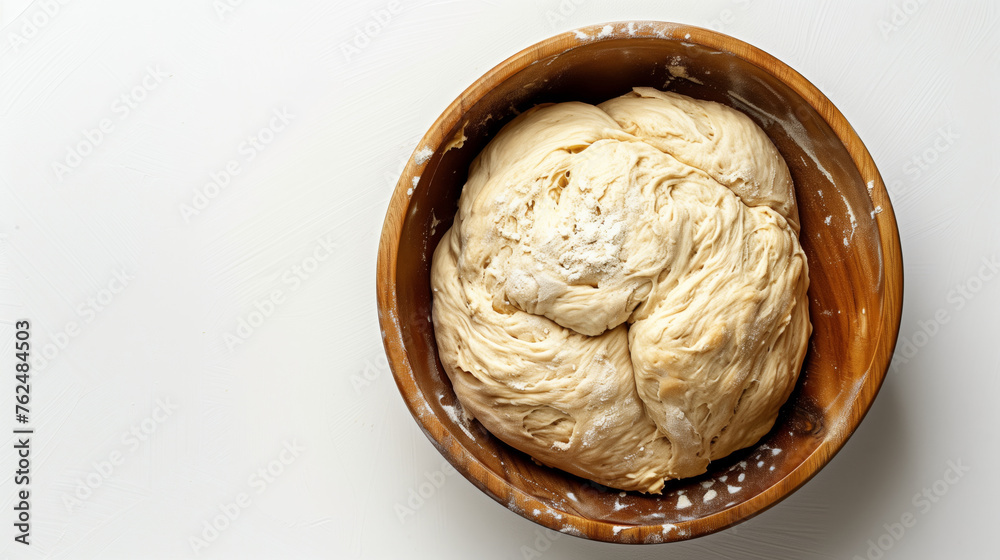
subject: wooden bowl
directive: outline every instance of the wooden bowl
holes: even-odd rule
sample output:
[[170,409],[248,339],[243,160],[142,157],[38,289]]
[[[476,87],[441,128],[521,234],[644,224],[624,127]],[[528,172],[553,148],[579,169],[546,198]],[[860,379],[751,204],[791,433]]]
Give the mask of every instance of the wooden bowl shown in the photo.
[[[388,361],[407,406],[431,441],[459,472],[495,500],[528,519],[555,530],[596,540],[624,543],[652,543],[681,540],[708,534],[749,518],[782,500],[817,473],[845,443],[867,412],[885,377],[895,345],[901,316],[902,268],[898,232],[888,194],[871,156],[848,122],[823,94],[792,69],[761,50],[726,35],[699,28],[659,22],[628,22],[587,27],[544,40],[507,59],[474,83],[447,108],[423,138],[405,168],[388,207],[378,253],[377,286],[379,317]],[[596,103],[625,93],[635,86],[652,86],[726,104],[744,111],[765,130],[786,160],[795,183],[802,226],[801,241],[810,265],[809,304],[814,330],[799,382],[770,433],[754,446],[712,463],[706,475],[667,483],[662,496],[620,492],[533,462],[528,456],[500,442],[476,423],[469,424],[455,412],[456,397],[438,359],[432,323],[429,272],[432,251],[451,223],[470,162],[503,125],[517,113],[539,103],[575,100]]]

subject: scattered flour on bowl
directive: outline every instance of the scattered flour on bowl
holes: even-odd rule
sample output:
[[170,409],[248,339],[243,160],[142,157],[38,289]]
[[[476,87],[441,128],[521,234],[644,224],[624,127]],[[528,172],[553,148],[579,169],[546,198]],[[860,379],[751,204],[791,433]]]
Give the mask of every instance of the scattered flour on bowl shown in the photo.
[[727,94],[731,101],[742,106],[737,108],[749,114],[765,124],[774,123],[781,127],[789,138],[799,145],[807,156],[812,160],[816,167],[832,185],[836,185],[832,176],[822,164],[815,152],[815,147],[804,126],[797,120],[793,118],[780,118],[753,104],[733,91],[728,91]]
[[605,25],[601,30],[597,36],[600,38],[605,37],[611,35],[614,30],[613,26],[609,24],[610,25]]
[[710,491],[706,492],[703,498],[703,502],[707,503],[711,501],[717,496],[717,492],[714,490],[708,490]]
[[851,206],[849,202],[846,197],[841,197],[844,203],[848,213],[852,230],[852,237],[854,231],[857,227],[858,223],[854,214]]
[[824,222],[826,225],[830,225],[832,220],[832,215],[828,215],[824,220]]
[[675,57],[675,62],[672,64],[667,66],[667,70],[673,78],[681,78],[703,86],[703,82],[697,78],[693,77],[689,75],[685,66],[678,64],[679,60],[679,57]]
[[468,426],[468,420],[465,415],[459,404],[456,402],[455,406],[441,403],[442,407],[451,421],[460,427],[465,434],[471,439],[475,439]]
[[730,494],[733,494],[741,490],[743,488],[731,485],[727,485],[727,489]]
[[415,158],[414,160],[417,165],[421,165],[425,163],[432,157],[434,152],[430,148],[425,146],[415,154]]
[[678,498],[677,505],[677,509],[684,509],[689,507],[692,505],[691,502],[687,496],[682,494]]
[[579,537],[585,537],[584,533],[575,527],[571,526],[565,526],[560,528],[559,532],[566,534],[568,534]]

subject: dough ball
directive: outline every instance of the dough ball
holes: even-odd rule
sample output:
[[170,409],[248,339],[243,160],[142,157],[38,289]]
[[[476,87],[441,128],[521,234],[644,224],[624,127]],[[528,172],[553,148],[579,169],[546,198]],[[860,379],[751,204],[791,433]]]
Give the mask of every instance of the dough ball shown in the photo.
[[807,304],[808,266],[798,239],[798,214],[788,167],[766,135],[746,116],[723,105],[649,88],[638,89],[596,106],[575,102],[538,106],[507,124],[473,162],[454,223],[435,250],[432,264],[433,318],[440,357],[464,410],[503,441],[546,464],[614,488],[657,493],[667,480],[703,474],[710,461],[751,445],[769,431],[797,379],[811,330]]

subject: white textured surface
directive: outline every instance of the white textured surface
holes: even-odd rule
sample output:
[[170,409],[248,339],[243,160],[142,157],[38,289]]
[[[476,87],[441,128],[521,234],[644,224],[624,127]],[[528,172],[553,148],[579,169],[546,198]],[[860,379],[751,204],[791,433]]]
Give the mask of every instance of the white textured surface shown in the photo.
[[[0,438],[0,558],[179,558],[196,556],[191,543],[226,505],[241,500],[240,514],[197,554],[217,558],[832,558],[875,557],[868,540],[892,546],[882,558],[995,558],[994,511],[1000,492],[989,472],[1000,460],[996,438],[1000,369],[1000,280],[974,280],[983,258],[1000,257],[1000,175],[997,171],[1000,10],[994,2],[890,1],[823,2],[717,1],[701,2],[399,2],[400,9],[358,53],[342,49],[389,3],[243,2],[221,18],[211,1],[102,2],[2,0],[0,9],[0,364],[0,434],[13,428],[13,320],[30,318],[36,354],[52,345],[33,373],[32,545],[13,543],[14,440]],[[782,504],[731,530],[687,543],[634,547],[599,544],[544,531],[496,504],[448,468],[408,415],[384,363],[374,307],[375,249],[385,206],[401,167],[436,116],[476,77],[514,52],[554,33],[590,23],[656,18],[717,28],[767,50],[815,82],[843,111],[872,152],[890,188],[903,240],[906,285],[900,349],[914,343],[908,358],[902,354],[865,422],[834,462]],[[52,169],[105,118],[110,131],[70,174]],[[239,173],[195,215],[181,212],[229,162]],[[270,313],[242,344],[226,343],[257,305]],[[274,123],[273,141],[251,159],[240,143]],[[909,512],[916,522],[896,540],[885,529]],[[943,496],[925,506],[913,496],[937,483]],[[412,490],[430,496],[399,520]],[[128,108],[116,99],[135,88],[145,98]],[[970,468],[960,479],[947,472],[949,460]],[[269,465],[282,474],[265,479],[254,473]],[[134,426],[151,434],[143,442],[127,434]]]

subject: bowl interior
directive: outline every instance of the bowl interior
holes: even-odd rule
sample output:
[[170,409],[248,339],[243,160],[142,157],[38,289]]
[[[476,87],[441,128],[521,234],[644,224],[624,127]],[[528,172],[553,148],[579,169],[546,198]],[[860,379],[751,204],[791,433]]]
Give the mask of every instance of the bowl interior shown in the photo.
[[[395,317],[406,364],[389,357],[406,401],[431,439],[457,468],[491,496],[529,518],[553,528],[602,540],[625,542],[655,542],[685,538],[718,530],[765,509],[798,487],[828,461],[865,414],[889,362],[875,357],[883,322],[899,311],[885,308],[885,266],[876,209],[871,197],[872,182],[883,188],[874,166],[865,178],[848,148],[814,106],[775,74],[710,41],[719,35],[698,28],[662,27],[656,34],[615,32],[599,40],[580,39],[572,34],[561,35],[565,48],[529,49],[505,62],[470,88],[448,109],[415,152],[395,194],[409,191],[399,234],[394,279],[387,288],[396,302]],[[717,461],[701,477],[668,482],[662,496],[623,493],[533,462],[528,456],[503,444],[474,422],[466,423],[457,412],[455,395],[437,357],[431,314],[429,268],[432,252],[451,223],[471,161],[506,122],[537,103],[575,100],[596,103],[628,92],[634,86],[650,86],[719,102],[744,112],[764,129],[788,163],[795,185],[802,226],[801,242],[808,258],[810,276],[809,305],[814,330],[799,382],[770,433],[754,446]],[[453,140],[467,138],[459,148]]]

